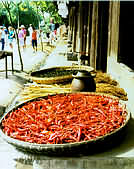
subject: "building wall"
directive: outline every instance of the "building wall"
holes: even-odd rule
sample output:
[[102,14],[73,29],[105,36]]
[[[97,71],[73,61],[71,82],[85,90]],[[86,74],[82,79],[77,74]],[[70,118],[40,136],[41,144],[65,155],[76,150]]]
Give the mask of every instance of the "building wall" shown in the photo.
[[87,56],[88,58],[88,64],[94,68],[96,70],[100,70],[104,72],[106,72],[108,68],[109,63],[108,60],[109,57],[113,57],[117,61],[118,52],[119,30],[120,5],[120,2],[116,1],[105,2],[101,1],[92,2],[80,1],[81,2],[76,2],[77,4],[77,8],[73,7],[71,8],[70,13],[71,17],[71,21],[69,21],[69,25],[71,33],[73,44],[73,51],[74,53],[78,53],[78,57],[79,57],[83,54]]

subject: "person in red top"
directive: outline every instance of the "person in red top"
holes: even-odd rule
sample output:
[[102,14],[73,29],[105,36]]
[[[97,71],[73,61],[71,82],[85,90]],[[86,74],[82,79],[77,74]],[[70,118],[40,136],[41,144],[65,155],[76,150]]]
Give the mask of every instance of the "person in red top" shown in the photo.
[[37,51],[37,32],[33,26],[32,38],[32,42],[33,52]]

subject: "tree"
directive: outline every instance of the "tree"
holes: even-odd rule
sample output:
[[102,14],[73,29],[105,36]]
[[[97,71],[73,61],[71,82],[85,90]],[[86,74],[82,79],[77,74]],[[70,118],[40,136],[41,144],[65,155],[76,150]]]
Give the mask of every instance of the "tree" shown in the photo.
[[[21,66],[21,71],[23,71],[23,62],[20,50],[19,40],[18,37],[18,33],[17,28],[18,30],[19,26],[23,24],[27,28],[28,28],[30,23],[31,23],[36,27],[38,27],[38,23],[40,19],[39,15],[35,8],[34,8],[30,5],[28,0],[22,1],[23,0],[19,0],[13,1],[15,0],[6,1],[2,0],[2,5],[0,4],[2,7],[1,13],[3,14],[5,12],[6,17],[7,15],[7,24],[5,25],[11,25],[15,30],[15,31],[17,42],[18,49],[19,55]],[[5,21],[5,18],[4,19]]]
[[[10,12],[12,4],[14,4],[11,0],[11,2],[6,1],[2,1],[3,6],[4,6],[7,11],[9,15],[9,19],[12,27],[14,27],[12,17],[11,10]],[[21,54],[20,49],[19,43],[18,34],[17,30],[15,28],[15,32],[17,36],[16,35],[17,41],[17,43],[20,60],[21,66],[21,71],[23,71],[23,63]],[[19,6],[18,4],[17,6]],[[20,5],[20,2],[19,3]],[[15,5],[16,5],[16,4],[15,3]]]
[[58,9],[56,3],[51,1],[31,1],[30,3],[33,7],[36,6],[34,7],[38,6],[38,13],[43,17],[40,17],[44,20],[44,24],[46,21],[46,17],[45,19],[44,13],[48,13],[50,14],[50,18],[53,18],[55,24],[56,23],[63,24],[63,20],[59,14],[58,13]]
[[7,26],[9,22],[6,9],[4,8],[3,7],[1,3],[0,5],[0,23],[3,23],[0,25],[5,24],[3,25]]
[[[7,21],[5,21],[7,25],[9,26],[10,25],[15,28],[15,30],[17,41],[19,56],[20,57],[21,69],[23,72],[23,63],[20,50],[18,35],[17,28],[19,28],[19,26],[23,24],[27,28],[29,27],[29,23],[30,24],[34,25],[34,27],[39,28],[39,32],[41,32],[40,27],[40,23],[43,19],[44,20],[45,26],[49,28],[49,26],[50,18],[54,18],[53,19],[55,24],[56,23],[62,24],[63,22],[63,21],[60,15],[59,17],[57,6],[57,3],[56,3],[52,1],[47,1],[41,0],[43,1],[25,0],[11,0],[7,1],[3,0],[1,1],[3,6],[0,9],[0,14],[5,14],[3,15],[6,16],[7,16]],[[50,17],[48,20],[47,21],[44,15],[45,12],[50,14]],[[41,41],[42,50],[43,52],[43,47],[42,38]],[[1,7],[1,3],[0,2],[0,7]],[[1,19],[2,15],[0,17]],[[5,18],[3,19],[5,20]],[[41,39],[41,36],[40,37]]]

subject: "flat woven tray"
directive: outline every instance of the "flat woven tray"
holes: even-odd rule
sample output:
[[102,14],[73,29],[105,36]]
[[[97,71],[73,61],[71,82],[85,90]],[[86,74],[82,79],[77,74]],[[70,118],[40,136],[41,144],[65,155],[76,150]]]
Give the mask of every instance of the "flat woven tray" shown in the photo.
[[[106,145],[110,146],[108,145],[113,144],[117,144],[118,141],[122,140],[122,136],[124,137],[125,130],[130,119],[130,113],[128,109],[126,109],[127,113],[125,123],[124,121],[123,125],[116,129],[112,132],[105,135],[89,141],[85,141],[72,143],[60,144],[39,144],[26,142],[15,139],[8,136],[2,131],[2,120],[7,114],[16,109],[23,106],[25,103],[30,102],[37,100],[41,98],[47,98],[47,96],[43,96],[45,97],[39,97],[35,99],[32,99],[28,101],[22,103],[13,108],[12,109],[12,110],[7,111],[1,119],[0,122],[0,135],[5,141],[19,149],[23,151],[39,154],[51,155],[52,157],[53,155],[60,156],[69,156],[76,155],[79,153],[93,153],[97,151],[101,148],[102,149],[103,149],[107,146]],[[92,95],[96,95],[107,96],[111,98],[118,98],[116,97],[107,95],[96,93],[89,93]],[[124,106],[126,106],[126,104],[122,101],[119,102]]]
[[88,66],[80,66],[76,65],[74,66],[66,66],[52,67],[47,69],[39,70],[41,71],[32,72],[30,75],[30,79],[35,82],[41,84],[51,84],[64,82],[72,79],[73,77],[70,73],[70,75],[57,76],[53,77],[46,78],[48,77],[38,77],[34,75],[41,74],[45,73],[45,71],[50,71],[54,69],[61,70],[61,71],[64,70],[85,70],[89,72],[92,72],[94,69],[92,67]]

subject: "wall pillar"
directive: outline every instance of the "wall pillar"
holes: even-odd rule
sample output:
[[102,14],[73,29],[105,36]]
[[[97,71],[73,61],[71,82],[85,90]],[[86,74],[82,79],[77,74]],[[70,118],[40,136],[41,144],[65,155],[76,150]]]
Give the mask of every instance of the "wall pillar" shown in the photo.
[[92,19],[92,25],[91,36],[91,40],[90,55],[90,66],[92,66],[96,71],[96,64],[97,50],[98,33],[98,2],[93,2],[93,6]]
[[120,11],[120,3],[119,1],[115,1],[115,2],[110,1],[109,8],[109,18],[108,35],[108,43],[107,58],[108,56],[107,61],[107,73],[110,73],[113,66],[116,67],[117,63],[118,52],[119,42],[119,27]]
[[77,18],[76,11],[77,13],[76,7],[73,7],[73,22],[74,22],[73,26],[72,39],[72,51],[75,52],[76,48],[76,36],[77,22]]
[[79,2],[79,5],[77,15],[77,25],[76,40],[76,51],[78,54],[78,60],[80,57],[80,55],[82,51],[82,40],[83,26],[83,15],[82,2]]
[[109,9],[109,20],[108,35],[108,57],[111,56],[113,56],[117,62],[118,49],[119,33],[119,25],[120,9],[120,2],[117,1],[115,2],[110,1],[109,4],[110,2]]

